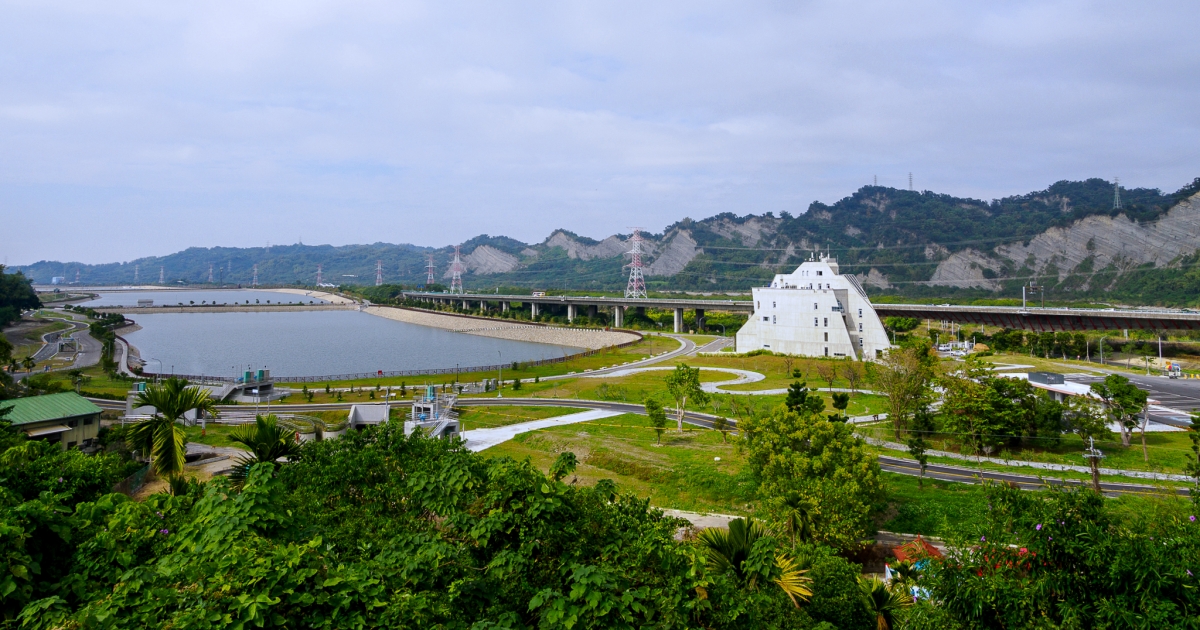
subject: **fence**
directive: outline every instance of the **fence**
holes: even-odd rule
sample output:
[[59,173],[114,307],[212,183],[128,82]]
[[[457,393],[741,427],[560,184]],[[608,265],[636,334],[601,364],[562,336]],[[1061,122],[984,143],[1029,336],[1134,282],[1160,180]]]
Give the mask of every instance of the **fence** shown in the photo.
[[145,483],[150,467],[146,465],[128,477],[114,485],[111,492],[124,494],[132,497]]

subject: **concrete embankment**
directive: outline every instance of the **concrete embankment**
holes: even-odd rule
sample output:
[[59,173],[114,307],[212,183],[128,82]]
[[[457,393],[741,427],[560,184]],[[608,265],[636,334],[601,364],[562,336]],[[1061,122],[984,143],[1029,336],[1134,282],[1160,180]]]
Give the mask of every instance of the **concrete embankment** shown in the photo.
[[338,295],[326,292],[291,288],[280,288],[276,289],[267,289],[272,292],[304,296],[317,299],[321,299],[334,304],[353,304],[355,300]]
[[114,313],[128,315],[164,313],[217,313],[240,312],[289,312],[312,311],[345,310],[356,310],[357,306],[353,304],[323,304],[262,304],[210,306],[206,305],[160,306],[139,307],[133,306],[107,307],[101,307],[94,309],[101,313]]
[[459,316],[404,308],[372,306],[364,309],[366,313],[398,321],[476,335],[510,340],[552,344],[591,349],[597,349],[636,341],[641,337],[634,333],[593,329],[577,329],[529,324],[508,320]]

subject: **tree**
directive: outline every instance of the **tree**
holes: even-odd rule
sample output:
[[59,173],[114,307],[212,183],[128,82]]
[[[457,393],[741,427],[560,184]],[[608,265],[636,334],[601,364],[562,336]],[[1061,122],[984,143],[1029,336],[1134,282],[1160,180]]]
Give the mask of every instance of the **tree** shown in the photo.
[[850,395],[847,393],[836,392],[832,394],[832,406],[838,413],[834,415],[838,421],[846,421],[848,418],[845,412],[848,407],[850,400]]
[[666,413],[662,405],[656,398],[650,397],[645,401],[645,410],[651,424],[654,428],[657,435],[657,443],[661,445],[661,436],[667,423]]
[[22,361],[22,365],[26,370],[27,372],[31,372],[36,365],[36,361],[34,360],[32,356],[26,356]]
[[[1122,445],[1127,448],[1131,445],[1132,431],[1137,425],[1137,414],[1142,411],[1146,404],[1148,396],[1146,392],[1138,388],[1125,377],[1118,374],[1109,374],[1102,382],[1092,383],[1091,390],[1102,402],[1108,413],[1119,429]],[[1143,428],[1143,447],[1144,445],[1144,426]]]
[[920,409],[914,414],[906,444],[908,448],[908,453],[919,463],[920,469],[918,479],[919,489],[923,489],[923,478],[926,471],[928,460],[927,450],[928,446],[926,438],[934,430],[933,415],[926,405]]
[[736,518],[732,520],[726,528],[706,528],[698,533],[696,539],[704,553],[707,567],[717,573],[731,573],[741,585],[754,589],[761,583],[770,582],[779,587],[791,600],[794,606],[799,607],[799,600],[806,600],[812,596],[811,580],[793,559],[775,550],[762,525],[753,519]]
[[772,513],[777,517],[778,526],[789,536],[791,547],[795,547],[797,538],[804,542],[812,539],[811,510],[806,501],[798,495],[788,495],[775,498],[775,508]]
[[708,395],[701,387],[699,376],[700,368],[692,368],[684,364],[678,364],[673,372],[669,374],[665,380],[668,393],[675,402],[677,425],[679,432],[683,432],[683,419],[685,414],[687,401],[691,399],[695,404],[702,405],[707,403]]
[[721,433],[723,443],[727,443],[727,434],[729,423],[728,419],[723,416],[718,416],[713,422],[713,429]]
[[988,385],[987,371],[981,362],[969,357],[965,366],[956,372],[943,375],[939,380],[944,392],[942,409],[947,430],[964,436],[978,457],[982,453],[990,454],[993,449],[1002,442],[1007,432],[1007,427],[994,405],[996,399]]
[[[1190,438],[1192,455],[1188,460],[1184,467],[1183,471],[1194,479],[1194,486],[1190,492],[1192,500],[1195,505],[1200,506],[1200,430],[1197,430],[1197,426],[1200,426],[1200,411],[1193,409],[1191,425],[1188,432],[1188,437]],[[0,410],[0,418],[3,414],[3,410]]]
[[916,348],[890,348],[873,371],[872,377],[873,385],[886,396],[888,408],[888,418],[893,427],[895,436],[898,440],[907,429],[912,414],[923,405],[930,395],[930,386],[933,375],[932,367],[927,363],[928,347],[921,346]]
[[796,413],[810,414],[819,414],[824,411],[825,405],[824,400],[818,396],[812,395],[807,388],[806,383],[797,381],[790,386],[785,401],[785,406],[790,410]]
[[875,618],[875,630],[890,630],[895,624],[898,613],[904,608],[912,604],[912,600],[898,589],[893,590],[876,577],[863,577],[859,580],[863,601],[871,615]]
[[759,493],[770,510],[779,509],[781,497],[794,497],[810,506],[814,541],[840,548],[852,548],[858,545],[870,525],[870,515],[884,495],[877,460],[865,450],[862,443],[846,423],[835,423],[802,409],[800,414],[781,406],[765,417],[744,419],[743,434],[747,450],[749,470],[759,484]]
[[865,375],[864,369],[859,362],[852,361],[848,361],[843,364],[841,371],[842,377],[846,379],[852,391],[857,392],[858,387],[862,382]]
[[237,484],[244,483],[252,466],[261,462],[275,462],[282,458],[291,458],[300,452],[300,446],[294,429],[280,425],[278,417],[274,414],[255,416],[255,424],[241,427],[232,432],[229,439],[234,442],[246,446],[250,451],[249,455],[239,456],[230,476]]
[[818,361],[816,368],[819,377],[823,380],[827,382],[827,387],[831,390],[834,381],[837,377],[837,365],[831,361]]
[[78,394],[81,390],[81,386],[91,378],[87,377],[81,369],[72,369],[67,371],[67,373],[70,378],[76,392]]
[[207,390],[188,385],[186,380],[172,378],[159,385],[148,385],[144,391],[140,392],[133,403],[135,407],[149,406],[156,409],[152,417],[133,426],[127,433],[127,440],[131,449],[137,449],[149,455],[152,469],[155,473],[171,475],[183,470],[186,447],[186,433],[177,424],[188,411],[216,415],[215,403]]
[[793,365],[795,360],[794,356],[790,354],[784,353],[782,356],[782,360],[784,367],[784,372],[785,378],[793,373]]

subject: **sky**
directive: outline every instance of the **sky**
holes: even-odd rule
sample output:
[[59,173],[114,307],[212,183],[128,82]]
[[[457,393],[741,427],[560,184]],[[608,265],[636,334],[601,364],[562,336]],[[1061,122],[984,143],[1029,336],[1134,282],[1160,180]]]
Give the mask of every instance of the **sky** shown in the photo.
[[916,189],[987,199],[1042,189],[1057,180],[1120,176],[1122,185],[1176,190],[1200,174],[1200,2],[804,2],[425,2],[385,1],[89,2],[0,0],[0,256],[14,266],[45,259],[91,263],[123,261],[192,247],[389,242],[444,247],[486,232],[538,243],[559,227],[597,239],[636,226],[655,232],[685,217],[697,219],[720,213],[803,212],[814,199],[830,203],[871,182],[905,188],[911,171]]

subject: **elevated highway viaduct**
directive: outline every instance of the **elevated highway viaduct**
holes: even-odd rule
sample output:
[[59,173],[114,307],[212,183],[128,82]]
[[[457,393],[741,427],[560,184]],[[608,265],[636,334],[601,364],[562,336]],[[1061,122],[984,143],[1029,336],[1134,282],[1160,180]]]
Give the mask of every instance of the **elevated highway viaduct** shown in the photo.
[[[873,304],[879,317],[905,317],[1029,330],[1042,332],[1139,329],[1152,330],[1200,330],[1200,313],[1170,310],[1136,309],[1081,309],[1059,308],[901,304]],[[547,309],[565,310],[568,321],[574,320],[583,308],[589,316],[594,316],[600,308],[611,312],[614,327],[622,327],[626,310],[651,308],[674,311],[674,332],[683,333],[684,310],[694,310],[698,327],[702,327],[706,311],[753,313],[752,300],[727,300],[684,298],[637,298],[574,296],[543,296],[488,294],[457,294],[414,292],[403,292],[404,298],[433,303],[456,304],[466,308],[509,310],[515,304],[527,305],[534,317]]]

